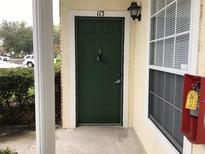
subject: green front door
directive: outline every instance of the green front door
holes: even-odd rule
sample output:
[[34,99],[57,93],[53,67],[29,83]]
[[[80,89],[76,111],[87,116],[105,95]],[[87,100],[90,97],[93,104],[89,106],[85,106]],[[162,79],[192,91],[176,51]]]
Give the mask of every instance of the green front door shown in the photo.
[[76,52],[77,84],[77,123],[79,124],[121,124],[122,118],[122,100],[123,60],[123,46],[124,18],[103,18],[81,17],[76,17],[75,21],[76,33]]

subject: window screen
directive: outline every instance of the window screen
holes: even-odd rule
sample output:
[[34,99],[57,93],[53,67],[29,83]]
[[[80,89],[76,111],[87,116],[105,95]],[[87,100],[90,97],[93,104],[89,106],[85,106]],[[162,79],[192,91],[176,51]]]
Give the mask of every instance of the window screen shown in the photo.
[[180,152],[182,152],[183,142],[183,136],[180,130],[181,126],[182,105],[183,93],[183,76],[181,76],[169,73],[161,72],[163,71],[150,70],[150,75],[149,102],[149,116],[150,118],[162,132],[173,144]]
[[183,78],[182,73],[178,74],[178,72],[187,72],[189,63],[190,32],[191,30],[190,26],[191,14],[191,0],[151,0],[151,16],[150,21],[151,25],[150,34],[150,49],[149,82],[149,117],[153,122],[161,131],[176,148],[181,154],[183,150],[183,136],[180,130],[181,126],[182,107],[183,89]]

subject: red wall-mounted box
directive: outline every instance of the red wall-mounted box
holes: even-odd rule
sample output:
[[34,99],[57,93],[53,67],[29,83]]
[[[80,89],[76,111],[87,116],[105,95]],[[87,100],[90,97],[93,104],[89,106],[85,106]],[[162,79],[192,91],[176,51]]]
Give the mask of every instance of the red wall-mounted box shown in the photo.
[[[196,144],[205,144],[205,77],[196,76],[188,75],[186,73],[184,80],[184,91],[183,104],[182,123],[182,132],[187,138],[191,143]],[[198,81],[200,81],[201,84],[200,89],[199,109],[199,112],[198,117],[194,117],[190,115],[190,110],[185,108],[187,96],[190,90],[192,90],[192,85]]]

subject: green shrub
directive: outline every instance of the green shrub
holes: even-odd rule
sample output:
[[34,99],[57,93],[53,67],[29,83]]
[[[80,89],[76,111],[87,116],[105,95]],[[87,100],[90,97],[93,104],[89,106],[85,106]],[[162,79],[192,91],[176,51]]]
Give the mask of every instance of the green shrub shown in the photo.
[[8,69],[2,68],[4,69],[0,69],[0,100],[1,104],[6,105],[11,102],[14,103],[23,104],[28,103],[28,100],[30,100],[30,96],[28,94],[28,89],[34,85],[34,77],[33,69],[29,68],[16,68]]
[[59,54],[56,59],[55,68],[55,72],[60,72],[61,66],[61,56]]
[[[34,78],[34,72],[33,68],[12,68],[10,69],[0,69],[0,125],[34,125],[35,123],[35,99]],[[57,124],[61,124],[61,87],[60,66],[62,66],[58,63],[55,67],[55,86],[56,108],[56,120]]]
[[33,106],[35,106],[34,103],[34,96],[29,95],[29,88],[34,87],[34,73],[32,68],[13,68],[9,69],[3,68],[4,69],[0,69],[0,124],[9,124],[7,125],[14,124],[28,124],[33,122],[31,121],[35,121],[34,114],[32,110]]
[[1,150],[0,148],[0,154],[18,154],[18,153],[8,148]]

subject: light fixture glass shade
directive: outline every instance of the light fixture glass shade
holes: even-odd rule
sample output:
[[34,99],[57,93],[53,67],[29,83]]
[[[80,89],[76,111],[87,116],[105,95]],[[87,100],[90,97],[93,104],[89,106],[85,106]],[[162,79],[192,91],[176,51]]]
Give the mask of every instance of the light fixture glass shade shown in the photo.
[[132,20],[138,19],[139,22],[141,19],[141,6],[138,5],[137,2],[132,2],[129,8],[127,9],[130,13],[130,16],[134,19]]
[[131,16],[137,16],[138,12],[136,9],[132,9],[134,10],[131,10]]

